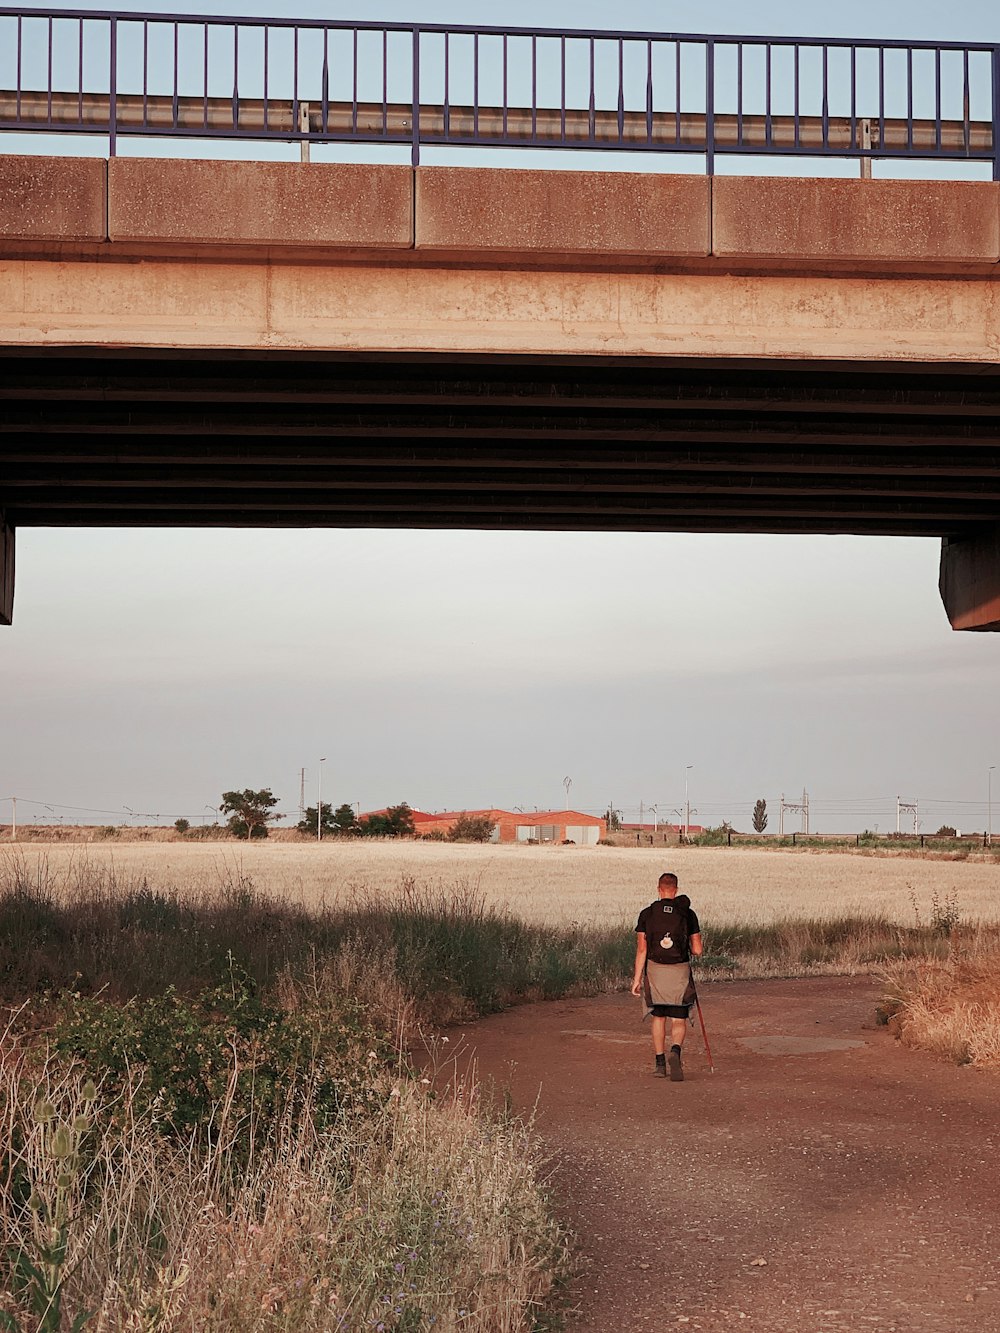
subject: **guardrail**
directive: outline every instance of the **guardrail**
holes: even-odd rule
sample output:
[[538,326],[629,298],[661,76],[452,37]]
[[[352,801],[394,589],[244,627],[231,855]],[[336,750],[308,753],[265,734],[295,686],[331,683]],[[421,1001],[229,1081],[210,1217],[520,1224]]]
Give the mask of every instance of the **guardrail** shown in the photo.
[[241,18],[0,6],[0,130],[107,136],[112,156],[122,136],[409,146],[414,165],[427,147],[517,147],[695,154],[711,175],[722,155],[873,159],[987,162],[1000,180],[1000,45],[719,36],[597,30]]

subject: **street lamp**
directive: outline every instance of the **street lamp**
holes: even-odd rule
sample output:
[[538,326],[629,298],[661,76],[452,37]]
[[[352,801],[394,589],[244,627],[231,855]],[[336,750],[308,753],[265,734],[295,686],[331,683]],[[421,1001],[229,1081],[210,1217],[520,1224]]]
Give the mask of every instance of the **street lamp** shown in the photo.
[[563,784],[566,792],[565,805],[565,809],[568,811],[570,807],[570,789],[573,784],[572,777],[566,776],[563,780]]
[[322,775],[323,771],[322,766],[326,761],[325,756],[319,759],[318,778],[317,826],[317,840],[322,842]]
[[649,806],[649,808],[652,812],[653,816],[653,828],[652,830],[655,837],[657,829],[658,805],[654,803]]
[[996,767],[996,764],[991,764],[987,770],[987,846],[993,846],[993,771]]
[[689,782],[689,774],[695,765],[687,765],[685,772],[685,827],[684,831],[685,841],[689,836],[690,819]]

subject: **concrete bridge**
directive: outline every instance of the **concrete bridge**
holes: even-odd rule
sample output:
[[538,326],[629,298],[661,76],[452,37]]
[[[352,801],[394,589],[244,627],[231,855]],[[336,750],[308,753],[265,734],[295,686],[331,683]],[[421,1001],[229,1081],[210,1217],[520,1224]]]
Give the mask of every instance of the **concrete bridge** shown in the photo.
[[277,525],[895,534],[943,538],[942,597],[955,629],[1000,629],[1000,184],[850,181],[637,174],[5,156],[0,164],[0,623],[12,619],[15,528],[32,525]]

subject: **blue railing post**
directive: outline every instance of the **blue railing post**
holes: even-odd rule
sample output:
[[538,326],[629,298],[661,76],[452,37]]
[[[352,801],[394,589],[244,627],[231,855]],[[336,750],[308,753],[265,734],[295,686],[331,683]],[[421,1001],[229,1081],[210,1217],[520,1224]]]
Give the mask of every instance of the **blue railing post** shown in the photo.
[[415,26],[413,30],[412,96],[412,142],[411,161],[414,168],[419,167],[420,157],[420,47],[421,29]]
[[710,39],[706,44],[706,171],[709,176],[714,175],[715,165],[715,44]]
[[992,53],[992,138],[993,160],[993,181],[1000,181],[1000,46],[994,46]]
[[116,157],[117,128],[117,17],[112,16],[110,20],[109,75],[109,157]]

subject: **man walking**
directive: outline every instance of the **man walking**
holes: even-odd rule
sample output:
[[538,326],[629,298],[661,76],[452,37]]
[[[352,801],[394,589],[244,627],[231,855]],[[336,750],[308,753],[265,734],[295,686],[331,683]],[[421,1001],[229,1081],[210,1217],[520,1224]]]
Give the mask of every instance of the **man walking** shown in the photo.
[[[681,1058],[689,1012],[696,999],[689,958],[702,955],[703,947],[699,922],[687,896],[678,894],[678,877],[667,871],[658,878],[658,899],[640,912],[636,927],[637,943],[632,995],[644,994],[647,1007],[652,1016],[652,1036],[655,1058],[655,1076],[666,1077],[668,1063],[671,1081],[684,1081]],[[666,1026],[668,1017],[671,1023],[671,1045],[668,1058],[666,1054]]]

